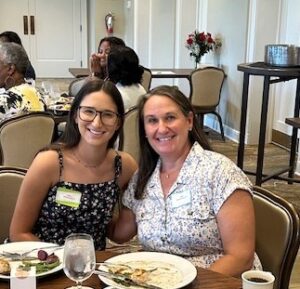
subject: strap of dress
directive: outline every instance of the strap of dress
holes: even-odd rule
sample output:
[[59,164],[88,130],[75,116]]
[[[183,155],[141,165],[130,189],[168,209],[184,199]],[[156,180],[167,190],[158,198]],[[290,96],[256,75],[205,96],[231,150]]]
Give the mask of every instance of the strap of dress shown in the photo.
[[120,175],[122,168],[122,164],[121,157],[118,153],[117,151],[116,154],[114,161],[115,163],[115,179],[119,179],[118,178]]
[[57,150],[59,162],[59,181],[61,181],[63,166],[63,154],[61,149],[59,149]]

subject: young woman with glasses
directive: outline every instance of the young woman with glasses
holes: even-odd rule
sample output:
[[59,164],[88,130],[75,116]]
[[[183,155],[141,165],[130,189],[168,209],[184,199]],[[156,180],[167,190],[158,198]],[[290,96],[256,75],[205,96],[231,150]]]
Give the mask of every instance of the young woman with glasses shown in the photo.
[[99,79],[92,79],[85,84],[76,96],[70,111],[65,131],[59,143],[53,145],[38,154],[30,167],[21,187],[10,229],[10,237],[12,241],[36,240],[64,244],[65,237],[73,232],[87,233],[92,235],[97,250],[105,249],[105,242],[107,230],[113,214],[114,207],[122,191],[126,186],[138,165],[128,153],[115,151],[113,147],[123,124],[124,107],[120,93],[113,83]]

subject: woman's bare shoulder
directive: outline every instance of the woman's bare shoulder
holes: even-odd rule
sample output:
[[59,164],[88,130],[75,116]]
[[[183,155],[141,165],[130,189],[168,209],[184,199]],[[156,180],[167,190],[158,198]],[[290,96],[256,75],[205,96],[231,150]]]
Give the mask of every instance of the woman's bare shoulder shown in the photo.
[[136,161],[131,155],[126,152],[122,151],[120,151],[117,153],[121,156],[122,162],[122,171],[121,176],[125,183],[127,184],[137,169],[138,167],[138,165]]
[[47,151],[42,151],[38,153],[33,161],[31,166],[29,170],[33,169],[36,170],[51,171],[55,170],[58,166],[59,162],[59,158],[58,153],[56,150],[45,150]]
[[122,151],[118,151],[118,154],[121,156],[122,160],[122,165],[125,169],[125,167],[131,168],[130,167],[134,168],[134,170],[136,170],[138,166],[137,162],[136,161],[129,153]]
[[48,161],[52,162],[52,161],[56,160],[57,163],[58,157],[58,151],[53,149],[48,149],[50,150],[45,150],[40,152],[36,155],[35,160],[38,160],[40,162]]

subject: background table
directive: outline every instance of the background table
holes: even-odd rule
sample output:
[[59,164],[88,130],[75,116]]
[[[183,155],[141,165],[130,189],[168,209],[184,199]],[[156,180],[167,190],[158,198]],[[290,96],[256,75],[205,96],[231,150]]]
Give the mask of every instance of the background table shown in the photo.
[[[224,275],[208,270],[197,268],[198,273],[196,278],[193,283],[192,283],[184,288],[199,289],[241,289],[241,280],[239,279]],[[68,279],[65,275],[63,271],[59,272],[37,280],[37,289],[63,289],[76,283]],[[94,275],[84,282],[84,285],[90,286],[96,289],[102,288],[107,285],[102,284],[98,276]],[[97,262],[103,261],[117,254],[107,251],[96,251]],[[0,289],[9,289],[9,282],[1,279],[0,285]]]
[[[300,101],[300,67],[276,67],[267,65],[262,62],[254,62],[256,63],[240,64],[237,68],[238,70],[244,72],[242,99],[241,109],[240,132],[237,164],[242,170],[243,168],[245,144],[245,134],[247,114],[248,93],[249,85],[249,79],[250,75],[264,76],[263,94],[262,96],[261,111],[260,126],[258,150],[256,172],[245,172],[256,175],[256,185],[260,185],[264,182],[272,178],[277,178],[291,181],[294,174],[295,164],[295,157],[291,159],[289,166],[277,172],[275,172],[269,175],[263,175],[264,151],[268,108],[269,98],[269,88],[272,83],[285,82],[290,80],[297,79],[294,107],[294,117],[299,117]],[[292,138],[294,141],[297,137],[297,130],[294,128]],[[279,176],[285,172],[289,172],[289,177],[287,178]],[[291,151],[292,156],[295,155],[295,151]]]
[[[194,69],[164,69],[155,68],[151,69],[152,73],[152,78],[188,78],[188,80],[191,73]],[[90,72],[88,68],[69,68],[69,71],[73,76],[77,78],[89,76]]]

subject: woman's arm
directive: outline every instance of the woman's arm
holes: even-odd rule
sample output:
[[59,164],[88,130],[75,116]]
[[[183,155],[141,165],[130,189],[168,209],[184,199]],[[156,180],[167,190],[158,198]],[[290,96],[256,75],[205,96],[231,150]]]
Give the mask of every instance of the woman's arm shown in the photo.
[[129,209],[125,207],[121,207],[123,208],[120,211],[119,216],[109,224],[108,231],[108,238],[117,243],[123,243],[128,241],[136,235],[137,231],[137,227],[134,213]]
[[210,269],[221,273],[233,276],[240,276],[242,272],[250,269],[253,265],[255,246],[255,217],[252,197],[249,192],[241,190],[236,190],[224,203],[217,215],[217,221],[224,249],[225,255],[221,258],[211,265]]
[[15,241],[38,240],[38,238],[32,232],[34,226],[37,221],[41,207],[50,187],[59,180],[59,169],[57,151],[46,151],[38,154],[29,169],[22,183],[15,208],[10,227],[10,240]]
[[[113,241],[119,243],[123,243],[128,241],[136,235],[137,229],[135,217],[134,213],[129,209],[123,206],[122,206],[117,217],[112,220],[108,227],[108,237]],[[122,158],[122,173],[119,180],[119,184],[122,190],[122,191],[126,190],[127,186],[133,175],[137,169],[137,164],[132,156],[125,152],[119,152]]]
[[133,157],[129,154],[126,152],[119,151],[119,155],[121,156],[122,160],[122,169],[121,174],[119,178],[119,185],[123,192],[125,191],[127,187],[129,182],[136,171],[138,167],[137,163]]

